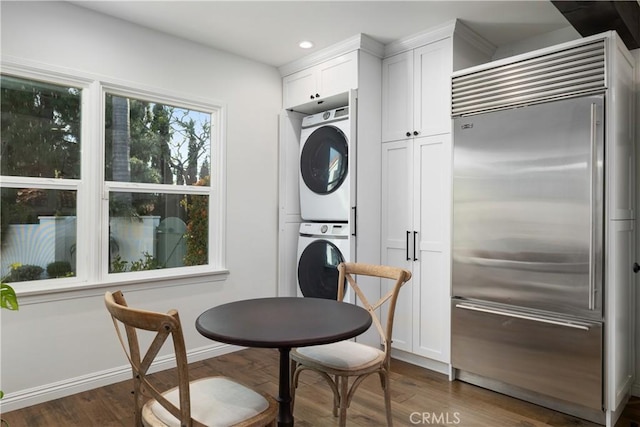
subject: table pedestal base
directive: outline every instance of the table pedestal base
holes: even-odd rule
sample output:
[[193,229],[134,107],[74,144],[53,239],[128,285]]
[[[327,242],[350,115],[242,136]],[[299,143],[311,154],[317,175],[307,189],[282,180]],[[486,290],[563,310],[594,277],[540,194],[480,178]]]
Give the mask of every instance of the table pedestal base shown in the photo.
[[279,380],[279,396],[276,398],[279,403],[279,410],[277,420],[278,427],[285,427],[293,426],[294,422],[291,407],[290,378],[290,348],[279,348],[280,355]]

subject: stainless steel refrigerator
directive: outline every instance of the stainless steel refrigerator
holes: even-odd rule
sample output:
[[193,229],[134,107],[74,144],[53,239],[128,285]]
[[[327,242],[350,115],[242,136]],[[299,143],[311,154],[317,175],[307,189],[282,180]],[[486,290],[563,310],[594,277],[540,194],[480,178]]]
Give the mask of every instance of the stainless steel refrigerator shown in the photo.
[[452,365],[459,371],[458,377],[526,398],[534,394],[549,406],[561,410],[568,406],[582,408],[586,411],[601,412],[603,403],[603,229],[604,94],[594,94],[454,118],[454,142],[452,284]]

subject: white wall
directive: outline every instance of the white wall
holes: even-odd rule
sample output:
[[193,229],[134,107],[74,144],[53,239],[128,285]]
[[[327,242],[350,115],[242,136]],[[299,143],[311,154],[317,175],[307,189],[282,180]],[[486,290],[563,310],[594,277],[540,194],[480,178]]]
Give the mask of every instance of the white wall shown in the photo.
[[[194,329],[195,318],[206,308],[232,300],[276,294],[278,117],[281,104],[281,79],[275,68],[107,17],[67,3],[49,2],[1,2],[1,51],[3,60],[15,60],[46,64],[97,77],[129,82],[222,102],[227,106],[226,136],[227,184],[226,264],[230,273],[219,281],[208,278],[192,279],[188,284],[151,289],[145,285],[122,286],[130,303],[162,311],[177,307],[183,321],[187,346],[196,360],[227,350],[200,336]],[[44,297],[23,297],[19,312],[2,311],[0,387],[5,393],[3,412],[82,390],[128,378],[127,362],[117,342],[111,321],[103,305],[103,293],[112,286],[56,295],[55,301]]]
[[492,60],[496,60],[528,52],[581,38],[580,34],[571,26],[567,26],[558,30],[542,34],[538,36],[532,37],[512,43],[506,44],[498,47],[494,53]]

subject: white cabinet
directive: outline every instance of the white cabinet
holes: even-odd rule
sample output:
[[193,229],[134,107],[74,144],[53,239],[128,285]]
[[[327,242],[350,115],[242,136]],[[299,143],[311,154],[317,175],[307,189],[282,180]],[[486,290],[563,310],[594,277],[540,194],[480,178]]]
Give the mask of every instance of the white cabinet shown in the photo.
[[394,324],[393,348],[445,364],[450,363],[450,249],[451,163],[450,77],[452,70],[452,40],[448,37],[390,57],[383,60],[382,119],[382,264],[403,265],[412,271],[412,279],[400,293]]
[[408,51],[383,60],[382,65],[382,100],[383,104],[382,115],[382,142],[401,140],[412,136],[413,128],[413,100],[414,96],[413,69],[413,51]]
[[347,92],[358,87],[358,51],[353,51],[309,68],[288,75],[283,78],[283,108],[288,109],[314,101],[320,100],[335,95]]
[[637,322],[634,329],[634,316],[637,311],[636,300],[637,279],[633,269],[635,262],[639,261],[636,252],[636,240],[638,224],[638,216],[636,208],[638,201],[636,151],[638,147],[634,142],[634,125],[638,123],[638,113],[634,105],[637,101],[634,96],[634,81],[635,64],[633,58],[615,35],[608,39],[610,68],[607,98],[608,102],[605,121],[606,143],[605,189],[608,221],[605,230],[606,244],[605,253],[611,254],[605,260],[605,348],[607,364],[605,369],[606,389],[607,426],[615,424],[614,415],[623,408],[635,380],[637,384],[636,362],[633,357],[633,346],[637,336]]
[[383,62],[382,98],[383,102],[382,129],[382,142],[394,141],[410,137],[431,135],[450,132],[450,77],[452,70],[452,38],[446,38],[421,47],[386,58]]
[[279,266],[278,295],[283,296],[295,296],[297,291],[297,249],[300,225],[301,221],[299,195],[298,163],[300,147],[299,140],[302,123],[303,114],[285,110],[280,114],[279,121],[280,139],[279,146],[279,162],[280,166],[279,173],[279,251],[278,262]]
[[606,320],[607,331],[614,331],[607,336],[605,346],[607,353],[607,396],[606,407],[613,409],[618,408],[623,405],[633,384],[635,369],[633,355],[630,345],[634,340],[634,330],[633,323],[634,313],[635,297],[633,265],[636,259],[635,254],[635,220],[610,220],[608,224],[608,252],[616,255],[607,257],[607,283],[619,285],[606,288],[606,312],[611,313]]
[[[351,232],[357,234],[351,236],[351,260],[378,264],[380,260],[380,161],[381,69],[382,45],[365,35],[360,34],[299,61],[280,67],[283,78],[284,98],[283,110],[280,115],[279,201],[278,290],[280,296],[295,296],[297,288],[297,243],[301,218],[299,200],[299,160],[301,123],[304,116],[348,105],[351,123],[349,168],[352,177],[350,195],[351,215],[350,222]],[[375,338],[377,346],[379,340],[376,331],[372,329],[358,338],[362,343]],[[310,100],[309,88],[322,87],[320,102]],[[367,295],[373,300],[379,298],[379,286],[373,285],[374,294]]]
[[382,112],[381,131],[382,141],[381,260],[383,264],[402,265],[412,271],[413,278],[400,293],[394,321],[393,348],[397,357],[447,373],[450,365],[451,210],[452,200],[451,73],[458,67],[466,67],[489,61],[492,47],[458,21],[451,25],[445,26],[387,45],[387,56],[382,62]]
[[393,348],[408,352],[447,364],[449,360],[449,337],[450,259],[451,139],[449,133],[382,144],[382,264],[404,266],[412,271],[412,280],[401,290],[394,320]]

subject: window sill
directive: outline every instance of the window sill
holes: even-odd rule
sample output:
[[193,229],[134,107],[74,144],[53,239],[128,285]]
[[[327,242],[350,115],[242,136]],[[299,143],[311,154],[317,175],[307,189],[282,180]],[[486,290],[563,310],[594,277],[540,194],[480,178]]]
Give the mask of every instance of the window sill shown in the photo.
[[21,290],[15,288],[20,306],[81,298],[102,295],[106,290],[125,289],[130,291],[156,289],[169,287],[186,286],[193,284],[224,281],[230,273],[227,269],[221,270],[174,275],[170,277],[161,277],[127,278],[123,280],[115,280],[96,283],[78,282],[59,285],[54,288],[39,286]]

